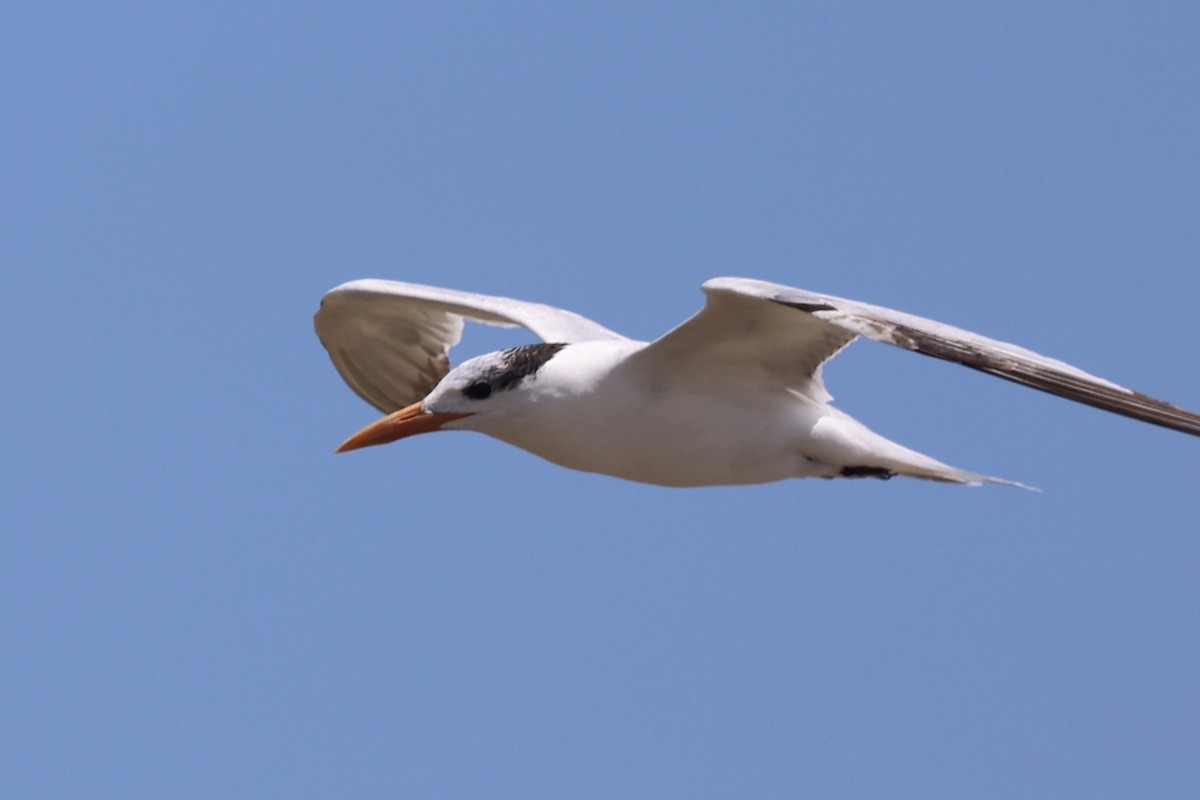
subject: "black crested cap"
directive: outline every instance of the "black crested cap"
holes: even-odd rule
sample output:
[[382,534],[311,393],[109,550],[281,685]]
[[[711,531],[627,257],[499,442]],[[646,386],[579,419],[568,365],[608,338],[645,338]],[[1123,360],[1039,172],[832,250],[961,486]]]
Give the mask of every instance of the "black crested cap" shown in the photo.
[[544,364],[565,347],[566,343],[541,343],[515,347],[499,352],[501,364],[488,370],[483,379],[491,384],[494,390],[506,390],[512,388],[528,377],[536,373]]

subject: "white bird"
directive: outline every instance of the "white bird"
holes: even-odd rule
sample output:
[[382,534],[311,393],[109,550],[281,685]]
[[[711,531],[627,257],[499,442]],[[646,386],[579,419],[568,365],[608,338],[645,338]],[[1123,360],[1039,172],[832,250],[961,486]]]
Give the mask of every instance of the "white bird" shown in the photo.
[[[807,477],[912,477],[960,484],[1015,483],[955,468],[883,438],[832,405],[821,376],[822,364],[860,336],[953,362],[1082,403],[1194,435],[1200,435],[1200,415],[1126,389],[1057,360],[954,327],[893,310],[752,279],[720,278],[705,282],[706,304],[697,314],[652,343],[634,341],[572,312],[541,304],[386,280],[355,280],[326,293],[314,319],[316,332],[341,376],[358,395],[388,415],[362,429],[336,449],[341,452],[437,430],[471,430],[484,433],[569,468],[671,487],[748,484]],[[448,353],[461,337],[465,319],[500,326],[524,326],[544,341],[475,357],[451,370]]]

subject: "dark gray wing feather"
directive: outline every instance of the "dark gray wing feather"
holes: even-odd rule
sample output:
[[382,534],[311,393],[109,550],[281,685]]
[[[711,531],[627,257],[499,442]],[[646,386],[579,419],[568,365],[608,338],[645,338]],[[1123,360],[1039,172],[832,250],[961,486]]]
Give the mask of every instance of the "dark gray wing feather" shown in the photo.
[[[992,375],[1111,412],[1194,435],[1200,436],[1200,415],[1163,401],[1125,388],[1067,364],[1020,347],[938,322],[886,308],[751,279],[719,278],[703,284],[710,301],[726,295],[768,301],[770,305],[800,311],[806,319],[817,320],[852,337],[858,335],[925,355],[961,364]],[[809,336],[811,327],[798,326],[797,332]]]

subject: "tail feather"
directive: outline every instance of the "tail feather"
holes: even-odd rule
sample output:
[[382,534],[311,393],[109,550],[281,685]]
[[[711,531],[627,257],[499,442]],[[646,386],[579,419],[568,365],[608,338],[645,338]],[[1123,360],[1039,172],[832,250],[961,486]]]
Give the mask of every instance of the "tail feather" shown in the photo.
[[1039,488],[1014,481],[959,469],[935,461],[937,468],[910,466],[894,468],[895,475],[975,487],[987,483],[1013,487],[1041,493]]
[[828,445],[827,453],[816,454],[819,458],[841,464],[841,475],[846,477],[865,476],[889,477],[895,475],[969,486],[977,486],[988,483],[1041,492],[1037,488],[1013,481],[956,468],[880,436],[849,416],[835,410],[835,414],[824,418],[812,430],[818,440]]

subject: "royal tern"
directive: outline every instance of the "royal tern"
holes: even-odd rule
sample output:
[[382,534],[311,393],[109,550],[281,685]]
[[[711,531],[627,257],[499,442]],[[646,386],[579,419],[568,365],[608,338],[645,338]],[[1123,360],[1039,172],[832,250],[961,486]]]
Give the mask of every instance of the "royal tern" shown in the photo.
[[[860,336],[953,362],[1082,403],[1194,435],[1200,435],[1200,415],[1116,385],[1057,360],[948,325],[885,308],[751,279],[718,277],[703,284],[707,302],[697,314],[652,343],[634,341],[572,312],[541,304],[387,280],[355,280],[326,293],[314,320],[316,332],[341,376],[358,395],[388,415],[357,432],[336,449],[341,452],[439,430],[472,430],[484,433],[566,467],[671,487],[747,484],[806,477],[912,477],[974,486],[981,482],[1020,484],[954,468],[882,437],[831,405],[821,374],[822,364]],[[448,354],[461,338],[465,320],[528,329],[544,341],[481,355],[451,369]]]

